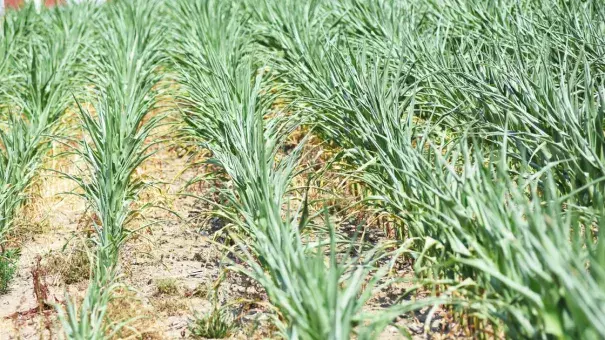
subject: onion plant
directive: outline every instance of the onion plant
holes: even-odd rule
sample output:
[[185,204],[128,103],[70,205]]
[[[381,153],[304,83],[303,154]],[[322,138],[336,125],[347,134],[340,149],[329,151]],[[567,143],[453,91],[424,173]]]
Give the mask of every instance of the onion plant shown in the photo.
[[135,202],[141,189],[145,187],[143,180],[135,175],[136,169],[150,156],[148,138],[162,115],[149,116],[157,106],[158,84],[161,78],[157,71],[164,59],[161,30],[158,13],[161,4],[156,1],[123,1],[102,7],[106,17],[100,30],[104,33],[99,42],[101,50],[94,62],[94,74],[95,83],[93,111],[80,105],[80,116],[85,137],[76,153],[87,163],[84,176],[72,176],[82,190],[81,194],[89,203],[94,214],[91,222],[95,232],[93,240],[96,244],[95,261],[90,285],[84,302],[79,309],[71,303],[61,317],[66,335],[73,339],[101,339],[116,333],[122,325],[116,325],[106,320],[106,309],[118,282],[120,249],[133,232],[127,227],[139,210]]

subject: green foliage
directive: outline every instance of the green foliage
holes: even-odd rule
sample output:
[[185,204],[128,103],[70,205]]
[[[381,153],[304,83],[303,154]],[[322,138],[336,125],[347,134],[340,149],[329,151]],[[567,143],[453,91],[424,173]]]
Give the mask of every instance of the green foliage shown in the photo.
[[[489,330],[515,338],[566,338],[593,339],[605,337],[605,248],[600,241],[604,218],[605,164],[605,1],[520,0],[516,1],[482,0],[265,0],[115,1],[99,5],[83,3],[37,12],[31,3],[20,11],[8,11],[0,28],[0,246],[23,203],[53,137],[63,134],[58,120],[77,99],[84,136],[75,152],[86,162],[84,174],[73,177],[94,213],[95,251],[91,284],[81,307],[70,301],[59,315],[69,339],[102,339],[121,327],[106,320],[106,308],[119,281],[119,251],[133,232],[127,225],[141,210],[133,203],[147,183],[133,174],[150,154],[150,136],[160,117],[148,115],[156,108],[162,75],[175,73],[179,84],[177,101],[185,127],[181,132],[212,152],[211,162],[224,170],[232,184],[219,189],[227,204],[214,204],[216,214],[231,222],[228,228],[244,263],[231,266],[261,283],[276,311],[275,323],[286,338],[319,339],[373,338],[398,314],[442,302],[481,321],[477,332]],[[399,240],[369,247],[338,237],[329,217],[311,216],[305,201],[291,199],[292,179],[297,174],[304,143],[284,153],[287,138],[302,125],[342,150],[338,159],[357,169],[348,174],[364,182],[371,194],[362,204],[399,218]],[[397,304],[373,316],[363,311],[372,291],[389,284],[389,266],[401,255],[412,256],[419,288],[442,292],[441,296]],[[199,336],[227,336],[232,322],[218,309],[193,324],[192,332]],[[14,271],[15,254],[5,252],[0,258],[0,291]]]
[[491,321],[492,327],[504,326],[507,334],[514,337],[546,337],[599,338],[602,331],[602,303],[605,292],[598,283],[604,268],[599,237],[603,211],[603,118],[602,81],[593,76],[604,69],[589,40],[600,46],[604,6],[594,1],[570,4],[553,1],[507,3],[488,1],[405,2],[352,0],[335,3],[319,1],[267,1],[256,9],[257,40],[267,48],[299,103],[313,106],[313,118],[321,134],[344,148],[345,160],[359,166],[357,174],[372,188],[374,205],[400,217],[402,222],[401,237],[420,238],[414,274],[447,287],[454,287],[463,300],[456,303],[462,309]]
[[0,240],[9,229],[16,209],[24,202],[27,189],[31,183],[41,160],[50,144],[50,138],[58,129],[57,122],[69,104],[82,76],[82,70],[77,66],[81,60],[78,54],[84,48],[87,36],[84,26],[86,22],[84,17],[90,17],[93,10],[86,6],[72,10],[73,17],[69,18],[60,11],[48,11],[41,17],[33,17],[31,6],[7,17],[2,31],[4,35],[0,76],[8,83],[13,85],[0,91],[9,104],[1,107],[0,117],[5,117],[0,135]]
[[17,261],[19,256],[19,252],[14,250],[6,250],[0,253],[0,295],[7,294],[9,287],[9,285],[15,274],[17,269]]
[[194,337],[203,338],[220,339],[227,338],[230,334],[234,327],[234,323],[233,318],[230,313],[223,308],[214,308],[211,312],[201,317],[196,317],[189,326],[189,330]]
[[85,174],[70,177],[78,184],[96,216],[92,226],[96,232],[93,238],[96,247],[91,282],[85,301],[79,308],[72,303],[68,304],[67,313],[62,313],[60,317],[68,337],[77,339],[104,338],[108,332],[117,332],[124,324],[115,325],[106,319],[106,309],[119,278],[119,257],[121,248],[133,231],[128,229],[128,223],[145,207],[135,208],[133,204],[139,193],[146,185],[141,178],[134,176],[135,171],[150,155],[149,149],[151,145],[144,143],[162,116],[149,117],[152,110],[156,108],[157,85],[161,77],[156,71],[163,64],[163,53],[161,27],[158,23],[159,1],[119,1],[109,6],[104,6],[99,29],[103,34],[98,42],[98,49],[89,62],[93,63],[90,75],[96,85],[93,111],[79,104],[80,117],[86,138],[79,142],[79,148],[74,151],[86,162]]
[[113,294],[119,285],[104,278],[99,279],[96,275],[91,280],[82,303],[79,305],[71,298],[67,297],[65,307],[57,305],[58,318],[62,324],[65,335],[68,339],[81,340],[97,340],[106,339],[118,333],[126,325],[122,324],[113,324],[107,320],[107,307],[112,298]]
[[179,291],[178,282],[174,279],[158,279],[155,284],[157,289],[157,294],[164,295],[178,295]]
[[121,246],[131,233],[125,226],[138,211],[132,208],[129,203],[136,199],[138,192],[145,186],[141,179],[133,176],[134,171],[148,158],[150,145],[143,144],[162,115],[147,119],[156,102],[156,86],[161,77],[155,72],[162,62],[161,36],[158,34],[159,26],[154,25],[155,12],[158,7],[157,2],[147,2],[143,6],[125,1],[107,8],[108,19],[103,26],[104,36],[101,42],[102,52],[94,60],[95,64],[94,73],[98,83],[98,94],[93,112],[81,106],[80,111],[83,128],[89,139],[81,142],[81,147],[77,151],[87,164],[88,177],[72,177],[84,191],[83,195],[92,206],[99,220],[94,225],[97,232],[98,260],[102,271],[112,271],[117,262],[117,257]]
[[[324,242],[309,242],[301,231],[308,228],[308,212],[303,202],[297,209],[283,211],[283,206],[290,204],[287,194],[304,142],[287,155],[279,155],[279,151],[287,138],[305,119],[303,110],[280,110],[273,107],[277,97],[268,88],[280,93],[285,89],[271,82],[271,76],[264,74],[259,60],[254,58],[249,36],[240,23],[246,18],[237,7],[231,7],[217,1],[183,2],[178,9],[179,30],[175,36],[179,46],[175,60],[181,75],[180,80],[186,88],[188,96],[181,99],[183,118],[188,125],[186,131],[199,140],[202,145],[212,151],[214,163],[222,167],[233,181],[233,189],[224,191],[236,213],[232,214],[223,207],[216,207],[247,235],[237,240],[245,266],[234,265],[233,268],[255,279],[263,286],[280,315],[275,321],[285,337],[311,339],[346,339],[357,333],[376,336],[385,322],[379,317],[372,321],[363,311],[364,306],[387,271],[376,265],[380,259],[393,258],[406,251],[409,242],[392,254],[384,250],[395,246],[388,242],[360,255],[337,260],[337,245],[334,233]],[[324,263],[328,253],[329,264]]]
[[[51,137],[59,132],[58,121],[69,105],[83,77],[80,54],[85,48],[88,35],[84,25],[92,18],[93,9],[89,6],[83,5],[70,10],[72,17],[59,10],[46,11],[40,16],[36,15],[30,4],[21,11],[11,12],[1,19],[0,42],[0,121],[0,246],[4,243],[5,236],[11,230],[16,212],[27,201],[28,191],[40,167],[42,159],[51,144]],[[6,279],[12,267],[5,262],[7,272]]]

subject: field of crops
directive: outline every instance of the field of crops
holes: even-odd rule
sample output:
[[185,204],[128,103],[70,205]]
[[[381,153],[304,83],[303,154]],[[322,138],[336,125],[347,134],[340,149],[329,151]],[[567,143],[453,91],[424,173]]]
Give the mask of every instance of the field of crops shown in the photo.
[[599,242],[605,223],[605,6],[604,0],[114,0],[103,4],[92,0],[41,9],[30,2],[0,15],[0,339],[157,339],[200,338],[375,339],[423,338],[605,339],[605,245]]

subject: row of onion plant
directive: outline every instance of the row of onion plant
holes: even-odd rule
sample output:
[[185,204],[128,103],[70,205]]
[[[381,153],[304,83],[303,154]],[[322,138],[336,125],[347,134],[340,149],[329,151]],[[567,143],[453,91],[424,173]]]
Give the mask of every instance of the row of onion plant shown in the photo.
[[[14,257],[15,251],[4,249],[5,236],[10,232],[14,224],[15,215],[25,202],[31,193],[30,188],[42,166],[43,159],[52,143],[53,137],[60,134],[59,121],[79,92],[84,76],[85,67],[84,63],[90,34],[86,27],[94,18],[93,7],[83,4],[68,11],[57,9],[44,11],[38,14],[29,6],[20,11],[9,12],[2,19],[2,53],[0,64],[0,96],[2,100],[0,117],[2,117],[0,135],[0,246],[2,250],[1,257]],[[2,282],[2,291],[8,282]]]
[[90,224],[95,231],[92,240],[95,245],[91,279],[85,298],[79,306],[72,300],[68,300],[66,310],[59,308],[59,313],[66,336],[71,339],[103,339],[117,335],[130,320],[108,320],[108,307],[120,285],[120,249],[135,231],[129,228],[141,207],[136,204],[138,193],[147,185],[141,178],[136,176],[135,171],[149,156],[151,143],[147,140],[162,116],[150,114],[157,106],[160,76],[157,71],[164,61],[162,29],[159,23],[161,4],[156,1],[118,1],[103,6],[104,19],[98,29],[103,32],[98,41],[99,52],[92,61],[94,67],[93,78],[95,83],[91,108],[82,104],[79,108],[84,137],[75,151],[86,165],[82,176],[70,176],[78,185],[93,214]]
[[[365,313],[363,308],[387,270],[376,265],[378,260],[392,255],[384,250],[395,245],[387,242],[358,256],[347,254],[348,242],[338,248],[333,227],[327,239],[318,234],[311,238],[309,232],[315,229],[305,203],[292,199],[292,179],[296,172],[304,142],[288,153],[281,152],[286,139],[304,120],[304,110],[291,110],[293,106],[279,109],[274,103],[284,90],[275,83],[256,51],[248,30],[246,14],[240,4],[228,4],[218,1],[182,1],[176,9],[175,51],[174,58],[184,92],[179,101],[186,127],[185,132],[212,153],[211,162],[221,167],[233,183],[221,192],[229,202],[227,206],[215,203],[216,213],[231,221],[231,233],[244,264],[232,266],[262,284],[278,314],[274,321],[283,336],[292,339],[345,339],[355,335],[361,338],[372,338],[401,311],[388,310],[385,314]],[[407,252],[407,244],[396,248],[396,253]]]

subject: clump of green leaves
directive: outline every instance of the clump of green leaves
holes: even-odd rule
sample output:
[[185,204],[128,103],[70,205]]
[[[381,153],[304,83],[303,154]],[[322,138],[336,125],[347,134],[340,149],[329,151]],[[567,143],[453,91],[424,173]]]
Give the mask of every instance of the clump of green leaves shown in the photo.
[[0,295],[6,294],[8,291],[10,283],[16,272],[17,268],[17,261],[20,253],[16,250],[6,250],[0,253]]
[[179,292],[179,288],[178,283],[175,279],[171,279],[169,278],[167,279],[161,279],[157,280],[155,286],[156,284],[157,294],[160,295],[177,295]]
[[205,338],[220,339],[228,337],[235,327],[234,320],[230,312],[224,308],[219,307],[215,307],[212,311],[200,317],[196,317],[189,326],[192,336],[199,338]]

